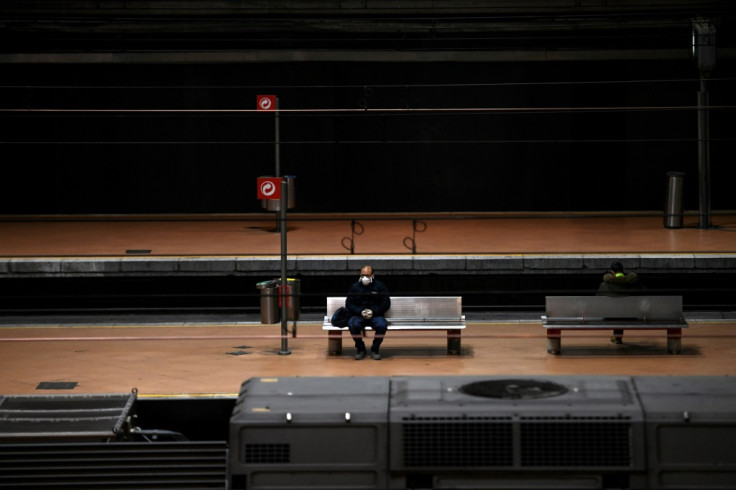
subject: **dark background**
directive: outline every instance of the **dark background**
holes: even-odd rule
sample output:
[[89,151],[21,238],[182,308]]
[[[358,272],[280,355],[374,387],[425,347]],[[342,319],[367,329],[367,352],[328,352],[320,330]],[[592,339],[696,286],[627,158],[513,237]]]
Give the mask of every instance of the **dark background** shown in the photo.
[[274,115],[269,113],[221,111],[255,109],[256,94],[278,94],[282,110],[304,109],[280,114],[282,175],[296,175],[297,212],[662,211],[668,170],[685,172],[685,209],[698,209],[697,98],[701,75],[691,55],[692,16],[712,13],[718,20],[718,58],[707,87],[711,95],[711,209],[734,209],[731,191],[736,175],[733,129],[736,103],[732,7],[726,2],[672,2],[666,10],[659,2],[641,2],[635,9],[613,1],[593,10],[580,9],[581,2],[560,2],[553,13],[544,2],[518,1],[516,11],[477,8],[458,12],[417,1],[411,9],[385,10],[376,2],[362,2],[364,9],[329,8],[322,2],[273,2],[274,10],[241,11],[230,1],[192,15],[192,2],[172,2],[167,9],[93,8],[83,2],[65,1],[63,8],[32,11],[13,1],[5,9],[0,96],[2,131],[3,190],[0,194],[0,214],[131,213],[241,213],[261,210],[255,195],[256,177],[274,174]]

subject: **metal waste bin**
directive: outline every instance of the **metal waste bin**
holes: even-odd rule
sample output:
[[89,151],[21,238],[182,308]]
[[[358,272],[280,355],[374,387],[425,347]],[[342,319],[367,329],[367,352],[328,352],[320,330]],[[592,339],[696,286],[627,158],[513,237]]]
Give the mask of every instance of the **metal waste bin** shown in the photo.
[[685,173],[679,172],[668,172],[667,194],[666,199],[664,215],[664,228],[682,228],[683,224],[683,185]]
[[286,298],[286,315],[288,321],[295,321],[299,320],[300,312],[300,279],[287,278],[287,285],[285,293],[281,285],[281,281],[279,278],[277,281],[279,285],[279,310],[281,307],[281,303],[284,297]]
[[279,288],[280,280],[274,279],[275,280],[262,281],[255,286],[260,290],[260,299],[261,321],[262,324],[272,324],[279,323],[280,319],[279,300]]
[[[295,206],[295,176],[285,176],[288,184],[287,209],[293,209]],[[281,201],[280,199],[262,199],[261,204],[262,208],[268,211],[280,211],[281,207],[280,205]]]

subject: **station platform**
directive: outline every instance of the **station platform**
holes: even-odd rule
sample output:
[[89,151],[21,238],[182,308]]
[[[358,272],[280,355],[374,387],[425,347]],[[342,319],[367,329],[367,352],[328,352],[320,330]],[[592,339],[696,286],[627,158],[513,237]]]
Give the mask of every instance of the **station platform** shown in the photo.
[[[234,397],[242,381],[254,376],[431,375],[502,374],[506,375],[573,374],[608,375],[736,375],[736,323],[733,312],[686,312],[690,327],[683,334],[683,352],[678,355],[667,354],[665,335],[634,332],[620,345],[609,343],[610,332],[588,332],[566,338],[562,356],[547,354],[539,312],[469,312],[461,356],[447,356],[445,332],[398,332],[387,337],[382,348],[384,359],[355,361],[349,339],[342,356],[327,356],[327,338],[318,313],[305,313],[288,339],[291,355],[278,355],[283,338],[279,325],[261,325],[254,315],[144,316],[107,314],[80,317],[52,315],[31,319],[6,317],[0,329],[0,394],[125,393],[136,387],[142,397]],[[699,229],[695,217],[687,216],[682,229],[665,229],[660,215],[530,215],[510,214],[405,216],[292,215],[287,223],[289,273],[352,276],[368,261],[381,275],[442,274],[579,274],[605,271],[613,260],[622,260],[629,270],[708,274],[736,272],[736,212],[713,215],[713,228]],[[13,216],[0,220],[0,279],[59,277],[271,275],[280,268],[280,235],[269,215],[193,217],[51,217],[31,220]]]
[[[290,274],[315,275],[352,275],[367,261],[383,274],[475,274],[505,272],[519,274],[549,273],[572,274],[606,270],[613,260],[621,260],[628,269],[638,271],[678,272],[736,272],[736,212],[713,213],[711,228],[699,228],[696,216],[685,216],[683,228],[665,229],[662,216],[652,213],[523,214],[519,213],[339,215],[335,214],[289,214],[286,226],[288,269]],[[166,216],[102,216],[0,217],[0,277],[59,277],[169,275],[263,275],[281,271],[281,235],[273,213],[244,215]]]

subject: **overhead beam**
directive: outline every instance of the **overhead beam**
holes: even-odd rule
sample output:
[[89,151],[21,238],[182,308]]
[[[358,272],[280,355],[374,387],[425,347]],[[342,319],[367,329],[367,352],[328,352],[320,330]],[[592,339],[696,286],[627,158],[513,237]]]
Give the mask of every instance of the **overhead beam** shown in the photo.
[[[292,62],[456,62],[460,63],[489,62],[542,62],[652,60],[686,60],[691,57],[688,48],[679,49],[635,50],[567,50],[507,51],[344,51],[337,50],[323,51],[217,51],[207,52],[201,51],[105,53],[34,53],[0,54],[0,63],[94,64],[186,64],[209,63],[269,63]],[[718,54],[719,58],[736,58],[736,49],[721,49]]]

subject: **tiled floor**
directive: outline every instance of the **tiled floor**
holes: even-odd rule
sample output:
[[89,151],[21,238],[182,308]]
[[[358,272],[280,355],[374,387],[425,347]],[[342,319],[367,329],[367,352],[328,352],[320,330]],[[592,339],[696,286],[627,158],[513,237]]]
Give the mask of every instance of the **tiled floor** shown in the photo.
[[[242,325],[42,328],[0,327],[0,394],[125,393],[136,387],[142,396],[190,394],[235,394],[243,380],[254,376],[462,375],[560,375],[564,374],[679,375],[736,375],[736,326],[733,322],[711,323],[694,322],[683,334],[683,352],[678,355],[667,354],[664,332],[637,332],[627,335],[623,345],[610,344],[608,332],[564,333],[560,357],[546,353],[545,331],[540,323],[473,323],[464,332],[462,356],[447,356],[445,332],[390,332],[382,347],[383,359],[354,361],[351,339],[345,334],[342,356],[327,356],[327,340],[319,324],[298,324],[296,338],[289,336],[287,340],[291,355],[278,355],[281,348],[280,326]],[[36,390],[40,382],[77,382],[72,390]]]

